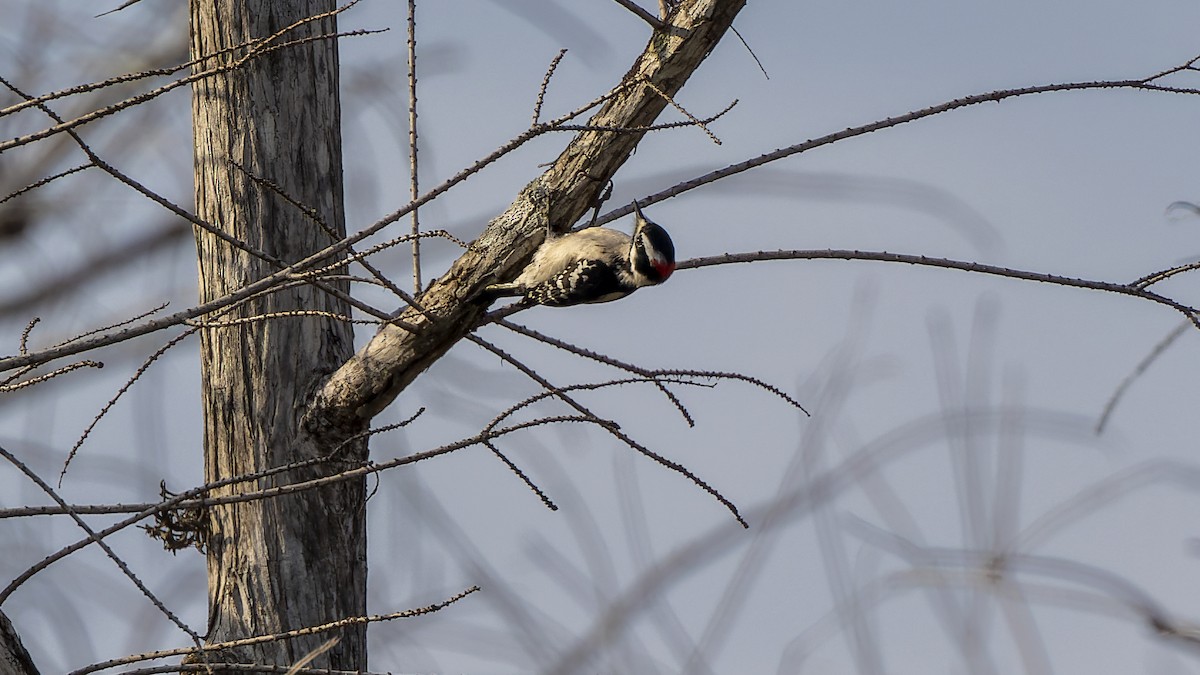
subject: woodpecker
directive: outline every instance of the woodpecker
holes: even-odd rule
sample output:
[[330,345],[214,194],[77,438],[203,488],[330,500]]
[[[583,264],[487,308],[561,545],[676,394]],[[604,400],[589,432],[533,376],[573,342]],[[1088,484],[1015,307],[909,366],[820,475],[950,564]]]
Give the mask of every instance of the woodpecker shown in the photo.
[[593,227],[561,235],[548,234],[547,238],[535,253],[531,262],[512,283],[490,285],[483,291],[489,300],[499,297],[524,296],[517,304],[528,306],[537,304],[558,307],[589,303],[609,302],[626,296],[641,287],[660,284],[672,274],[676,265],[673,243],[666,231],[643,215],[638,204],[634,202],[636,218],[633,236],[606,227]]

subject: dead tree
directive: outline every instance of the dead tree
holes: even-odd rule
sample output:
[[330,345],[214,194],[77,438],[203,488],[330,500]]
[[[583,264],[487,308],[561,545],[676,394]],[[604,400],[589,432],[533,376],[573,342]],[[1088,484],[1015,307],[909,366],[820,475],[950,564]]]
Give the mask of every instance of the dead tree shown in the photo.
[[[193,85],[198,255],[202,303],[218,301],[289,268],[293,278],[209,317],[213,325],[202,330],[206,480],[213,481],[335,455],[336,460],[262,479],[237,491],[305,480],[366,460],[366,441],[361,437],[372,417],[482,320],[486,307],[472,299],[487,282],[515,277],[548,227],[567,228],[589,208],[673,96],[720,39],[743,4],[741,0],[697,0],[678,7],[599,110],[554,164],[491,223],[470,249],[355,355],[349,325],[335,318],[351,314],[347,282],[303,278],[303,271],[332,263],[345,254],[342,199],[337,40],[318,38],[336,33],[333,2],[192,1],[192,57],[209,69],[208,58],[234,63],[254,41],[285,32],[284,46]],[[217,506],[210,510],[208,535],[210,643],[315,626],[365,614],[366,568],[364,486],[361,478],[270,499]],[[239,649],[214,659],[247,663],[294,663],[330,636],[326,633]],[[365,669],[365,624],[340,629],[341,642],[315,663],[337,669]],[[219,325],[224,319],[270,316],[271,320]]]
[[[236,61],[242,47],[291,27],[288,38],[300,42],[195,83],[192,90],[196,215],[211,228],[196,227],[201,303],[222,297],[344,238],[338,60],[336,39],[309,39],[336,32],[335,19],[308,20],[334,8],[324,0],[291,2],[223,0],[191,3],[192,58]],[[366,561],[364,484],[361,479],[277,498],[213,507],[208,515],[209,642],[215,642],[280,632],[365,614]],[[316,386],[353,353],[352,326],[329,316],[309,316],[208,328],[201,332],[206,480],[212,481],[314,458],[326,450],[300,431],[299,419]],[[348,316],[348,281],[325,281],[278,288],[251,299],[220,318],[267,316],[307,309]],[[329,637],[318,635],[259,645],[217,659],[249,663],[294,663]],[[327,655],[329,668],[365,669],[365,625],[342,628],[341,643]],[[367,446],[361,441],[340,448],[347,461],[364,460]],[[298,479],[303,471],[260,481],[254,488]],[[305,213],[281,196],[287,195],[312,209]]]

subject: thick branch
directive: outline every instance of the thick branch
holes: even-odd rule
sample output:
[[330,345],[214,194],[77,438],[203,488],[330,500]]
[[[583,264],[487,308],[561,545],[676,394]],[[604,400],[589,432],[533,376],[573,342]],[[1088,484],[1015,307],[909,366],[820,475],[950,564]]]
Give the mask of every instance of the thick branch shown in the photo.
[[0,673],[7,675],[38,675],[38,671],[20,639],[12,624],[4,613],[0,611]]
[[[361,428],[362,423],[381,411],[409,384],[477,324],[487,308],[470,300],[486,283],[513,278],[526,263],[542,239],[547,221],[557,230],[566,229],[590,208],[606,184],[635,149],[644,132],[590,130],[579,133],[557,160],[541,177],[527,186],[505,212],[493,220],[475,243],[418,298],[419,308],[407,308],[400,317],[418,328],[414,331],[388,325],[331,377],[310,408],[308,422],[313,431],[341,435]],[[627,130],[651,125],[669,102],[663,96],[674,96],[726,32],[745,0],[690,0],[671,16],[665,30],[654,33],[648,45],[623,79],[623,88],[588,121],[588,127]]]

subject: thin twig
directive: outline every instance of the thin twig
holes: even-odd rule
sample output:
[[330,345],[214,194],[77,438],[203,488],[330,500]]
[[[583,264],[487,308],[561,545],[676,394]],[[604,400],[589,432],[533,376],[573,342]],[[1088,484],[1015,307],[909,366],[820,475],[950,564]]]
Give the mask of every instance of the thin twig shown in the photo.
[[755,386],[775,396],[806,415],[812,417],[808,410],[794,398],[778,388],[760,379],[740,373],[732,372],[678,369],[660,369],[649,371],[648,376],[655,378],[701,378],[719,380],[737,380]]
[[627,9],[650,25],[655,31],[662,30],[665,26],[663,20],[658,18],[641,7],[631,0],[614,0],[619,4]]
[[[642,82],[670,104],[673,107],[682,114],[694,125],[700,128],[715,144],[720,145],[722,144],[721,140],[707,127],[707,122],[701,120],[697,118],[675,101],[675,99],[662,90],[649,80],[645,78]],[[719,117],[736,105],[737,101],[736,99],[722,112],[716,116]]]
[[[496,428],[499,424],[508,418],[540,401],[557,396],[559,392],[568,393],[579,391],[595,391],[608,388],[640,383],[653,384],[654,379],[639,376],[596,382],[581,383],[560,387],[554,390],[544,390],[513,404],[497,415],[483,429],[487,431]],[[667,381],[673,384],[711,388],[712,384],[706,384],[682,378],[675,378],[667,377]],[[621,428],[616,421],[597,418],[592,421],[600,425]],[[0,510],[0,517],[4,515],[5,510]]]
[[[725,507],[744,528],[750,527],[734,504],[716,489],[693,473],[683,465],[653,451],[624,434],[615,423],[601,425],[613,436],[631,448],[655,462],[684,477],[709,494]],[[561,389],[551,384],[535,371],[494,345],[473,334],[468,334],[467,338],[508,362],[527,376],[549,391],[554,392],[559,399],[585,416],[598,419],[602,419],[580,404]]]
[[231,157],[226,159],[228,164],[236,169],[253,183],[270,191],[296,209],[320,228],[333,242],[341,239],[342,235],[326,222],[318,209],[302,202],[287,191],[283,187],[261,175],[252,172],[235,159]]
[[[410,198],[415,201],[420,195],[418,173],[417,88],[416,23],[416,0],[408,0],[407,28],[408,32],[408,82],[409,104],[408,113],[410,176]],[[422,291],[421,270],[419,209],[415,208],[411,211],[412,255],[413,293],[418,294]]]
[[[63,129],[88,157],[92,164],[143,195],[234,247],[245,251],[263,260],[273,260],[272,256],[254,248],[189,212],[146,187],[99,157],[87,143],[78,135],[73,126],[67,126]],[[4,78],[0,76],[0,83],[15,94],[28,100],[33,98]],[[60,116],[45,104],[36,104],[41,111],[61,126],[65,124]],[[3,152],[3,144],[0,142],[0,152]]]
[[[248,61],[274,52],[280,49],[289,48],[319,40],[325,40],[383,32],[363,30],[313,36],[272,44],[277,38],[303,24],[338,14],[361,0],[353,0],[346,5],[331,11],[303,19],[267,38],[251,43],[245,55],[233,61],[185,76],[159,87],[116,103],[85,114],[68,121],[57,120],[58,124],[27,135],[0,142],[0,152],[47,138],[108,116],[125,109],[144,103],[185,85],[242,67]],[[43,105],[33,97],[26,97],[30,105]],[[3,110],[4,115],[16,111],[14,106]],[[182,69],[177,67],[170,69],[170,73]]]
[[20,338],[19,349],[20,353],[24,355],[28,353],[28,340],[34,327],[41,321],[40,317],[34,317],[29,321]]
[[1153,347],[1150,351],[1121,382],[1106,403],[1095,427],[1095,432],[1098,436],[1104,431],[1117,405],[1131,385],[1146,372],[1151,365],[1179,338],[1193,325],[1188,321],[1183,321]]
[[[340,259],[323,267],[315,268],[292,275],[296,278],[320,277],[351,263],[362,263],[369,257],[389,248],[420,238],[446,238],[466,248],[468,245],[444,230],[428,230],[412,234],[404,234],[366,249],[359,251],[352,248],[353,254]],[[415,300],[411,294],[404,292],[405,297],[411,305]]]
[[[365,261],[365,257],[410,237],[406,235],[358,254],[352,246],[346,248],[347,257],[342,258],[324,267],[292,276],[311,282],[318,288],[377,318],[381,323],[390,323],[415,333],[419,330],[416,326],[367,305],[338,289],[320,282],[316,277],[324,277],[331,271],[357,261],[374,276],[378,284],[390,290],[405,303],[415,306],[415,298],[398,287],[374,267]],[[229,163],[255,183],[268,189],[289,203],[322,229],[334,243],[341,241],[343,236],[325,221],[317,209],[301,202],[277,184],[251,172],[231,158]],[[428,235],[433,236],[439,233],[457,242],[456,238],[441,229]],[[278,269],[285,266],[281,261],[271,261]]]
[[561,60],[568,50],[563,47],[552,60],[543,78],[536,100],[532,116],[531,125],[535,126],[539,124],[540,117],[545,95],[552,77]]
[[340,638],[334,637],[327,640],[317,647],[311,650],[289,668],[286,675],[296,675],[297,672],[304,669],[310,663],[319,656],[327,652],[340,642]]
[[1200,262],[1194,262],[1162,270],[1141,277],[1130,284],[1132,286],[1141,289],[1145,289],[1152,285],[1160,282],[1179,274],[1200,269]]
[[1151,301],[1171,308],[1183,314],[1194,325],[1200,328],[1200,310],[1161,295],[1127,284],[1082,279],[971,262],[925,256],[880,252],[830,249],[826,250],[791,250],[763,251],[696,258],[680,262],[676,269],[692,269],[716,265],[774,260],[819,259],[867,260],[952,269],[990,275],[1114,293]]
[[142,319],[152,316],[160,312],[168,306],[170,302],[164,302],[140,314],[85,332],[53,345],[53,347],[60,347],[65,346],[100,332],[108,331],[124,327]]
[[99,369],[105,367],[102,362],[87,360],[72,363],[45,374],[28,379],[13,383],[12,380],[17,378],[21,373],[7,380],[0,384],[0,393],[6,393],[36,385],[54,378],[81,368],[94,368]]
[[0,199],[0,204],[6,202],[23,194],[41,187],[58,179],[90,168],[95,165],[89,162],[63,171],[47,177],[26,186]]
[[[340,670],[325,668],[297,668],[293,666],[252,663],[232,663],[222,662],[219,666],[219,672],[242,672],[255,674],[270,673],[277,673],[281,675],[394,675],[391,673],[382,673],[374,671],[354,670]],[[181,673],[202,672],[211,675],[214,671],[218,670],[211,665],[195,663],[189,664],[176,663],[172,665],[162,665],[121,671],[121,675],[155,675],[167,673]]]
[[687,118],[687,120],[638,126],[616,126],[587,124],[583,125],[572,125],[564,124],[556,126],[549,131],[567,132],[598,131],[616,133],[639,133],[664,130],[694,126],[698,126],[718,144],[722,144],[705,126],[725,115],[737,105],[739,100],[735,99],[721,111],[709,117],[701,119],[695,118],[681,108],[680,109]]
[[766,79],[769,80],[769,76],[764,66],[746,40],[735,27],[731,25],[730,29],[746,48],[760,69]]
[[695,426],[695,421],[690,413],[678,398],[661,382],[649,375],[650,371],[641,367],[630,364],[549,336],[519,324],[501,319],[495,322],[510,330],[571,353],[645,377],[654,382],[656,386],[680,413],[690,428]]
[[297,272],[343,252],[405,216],[413,209],[431,201],[540,135],[553,131],[570,120],[605,102],[627,87],[629,83],[624,83],[554,120],[526,130],[486,156],[460,171],[418,199],[389,214],[372,225],[272,274],[266,276],[224,296],[131,329],[100,336],[79,344],[53,348],[30,354],[0,358],[0,372],[43,363],[59,358],[110,345],[176,325],[185,320],[234,305],[292,278]]
[[168,350],[196,332],[199,328],[190,328],[168,342],[145,360],[142,364],[92,420],[71,448],[60,472],[58,482],[60,489],[68,468],[79,449],[99,422],[118,401],[129,388]]
[[109,15],[127,8],[141,1],[142,0],[127,0],[123,4],[113,9],[106,11],[94,16],[93,18],[100,18]]
[[[590,391],[633,383],[651,383],[657,385],[663,384],[660,380],[648,378],[628,378],[625,379],[574,385],[545,391],[527,398],[511,406],[499,414],[484,427],[485,432],[491,431],[507,418],[539,401],[574,391]],[[543,502],[551,510],[559,509],[508,457],[498,450],[490,440],[485,440],[484,444],[496,454]],[[620,428],[615,422],[598,418],[590,420],[603,427]],[[697,386],[705,386],[691,381],[671,379],[672,383]]]
[[0,108],[0,117],[8,116],[29,108],[58,99],[95,91],[118,85],[158,76],[167,76],[185,70],[227,54],[247,48],[256,41],[248,41],[237,45],[231,46],[174,66],[122,74],[102,81],[87,83],[33,97],[4,108]]
[[351,317],[333,312],[320,310],[290,310],[286,311],[273,312],[233,319],[210,321],[187,320],[183,324],[199,328],[224,328],[286,317],[323,317],[346,323],[364,325],[378,325],[385,322],[377,319],[355,319]]
[[[987,93],[967,96],[897,116],[842,130],[767,153],[679,183],[641,200],[642,207],[653,204],[716,181],[760,166],[837,142],[962,108],[989,102],[997,102],[1007,99],[1044,93],[1109,89],[1128,89],[1192,95],[1200,95],[1200,89],[1163,87],[1151,84],[1156,80],[1189,68],[1198,59],[1192,59],[1187,63],[1141,79],[1062,83],[992,91]],[[632,206],[617,209],[600,218],[599,224],[604,224],[632,212]]]
[[544,491],[529,478],[527,474],[493,443],[489,440],[485,440],[482,444],[486,447],[509,468],[509,470],[525,483],[525,484],[542,502],[550,511],[557,511],[559,507],[549,497]]
[[[166,307],[168,303],[164,303],[142,314],[75,336],[52,346],[52,348],[57,348],[71,343],[93,333],[118,328],[156,313]],[[3,380],[0,385],[8,385],[36,369],[37,363],[20,369],[13,375]],[[52,376],[73,370],[79,366],[73,365],[58,369],[48,375]],[[26,341],[28,333],[22,336],[21,349],[21,355],[27,355],[28,351]],[[103,367],[100,362],[84,361],[80,363],[87,364],[91,367]],[[34,326],[41,319],[35,319],[27,326],[26,331],[31,331]],[[40,382],[49,379],[46,375],[35,379]]]
[[[81,507],[77,512],[73,506],[60,502],[58,511],[52,512],[46,507],[32,509],[37,515],[90,513],[133,513],[133,515],[86,538],[64,547],[43,559],[14,578],[0,593],[0,604],[26,581],[55,562],[85,547],[158,513],[177,508],[183,509],[198,508],[268,499],[313,489],[359,478],[394,468],[428,460],[519,431],[546,425],[568,422],[596,423],[594,418],[558,415],[536,419],[484,432],[439,447],[383,462],[375,462],[323,477],[236,494],[203,498],[197,497],[211,490],[330,461],[332,456],[311,459],[212,482],[156,503],[132,505],[110,505],[102,507]],[[0,518],[12,516],[33,515],[28,508],[12,510],[0,510]]]
[[431,614],[447,607],[480,590],[479,586],[473,586],[443,601],[425,606],[393,613],[376,615],[351,617],[328,623],[273,634],[256,636],[223,642],[206,644],[197,648],[186,648],[163,650],[119,658],[93,664],[71,672],[69,675],[83,675],[114,667],[142,661],[200,653],[212,653],[239,647],[286,640],[307,635],[315,634],[350,626],[380,622]]
[[[128,566],[112,549],[78,514],[74,512],[60,495],[36,473],[5,448],[0,445],[0,455],[25,475],[62,508],[88,536],[88,543],[95,542],[145,597],[166,617],[192,639],[193,644],[200,649],[202,644],[202,638],[167,608],[157,596],[147,588]],[[0,595],[0,605],[16,587],[11,584]]]

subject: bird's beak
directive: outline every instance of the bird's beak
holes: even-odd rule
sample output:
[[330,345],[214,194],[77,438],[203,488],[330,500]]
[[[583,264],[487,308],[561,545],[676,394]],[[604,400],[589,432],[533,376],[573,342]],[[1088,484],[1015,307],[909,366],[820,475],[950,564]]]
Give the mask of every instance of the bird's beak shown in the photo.
[[645,220],[645,218],[640,209],[640,205],[636,200],[633,203],[634,210],[638,219]]

